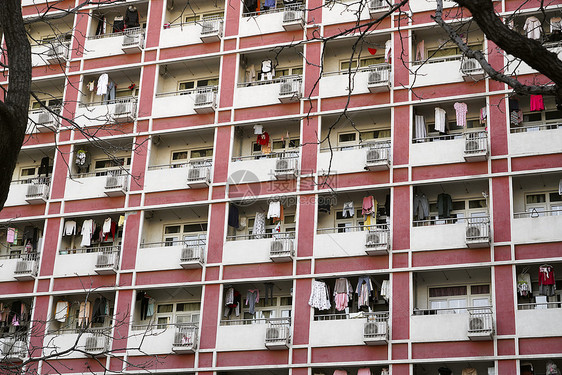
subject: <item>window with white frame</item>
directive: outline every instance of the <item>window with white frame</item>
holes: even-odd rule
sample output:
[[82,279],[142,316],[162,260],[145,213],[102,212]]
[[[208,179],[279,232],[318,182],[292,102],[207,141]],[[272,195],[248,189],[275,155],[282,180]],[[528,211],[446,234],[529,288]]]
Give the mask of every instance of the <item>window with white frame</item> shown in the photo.
[[354,216],[350,218],[349,212],[345,212],[341,209],[337,209],[335,212],[335,227],[338,228],[338,233],[343,233],[353,231],[353,227],[364,226],[364,218],[362,214],[362,210],[357,208],[354,212]]
[[562,197],[558,191],[550,191],[552,192],[529,193],[525,195],[525,210],[533,216],[544,216],[546,211],[550,211],[550,215],[562,215]]
[[31,105],[31,109],[33,110],[38,109],[45,107],[53,108],[57,108],[62,106],[63,100],[62,98],[51,98],[47,99],[43,99],[40,101],[33,101]]
[[527,131],[534,130],[532,126],[537,126],[536,130],[538,131],[540,126],[556,124],[560,124],[562,121],[562,111],[553,109],[548,109],[548,108],[544,111],[540,111],[525,113],[523,115],[523,125],[528,126]]
[[206,87],[218,86],[219,82],[219,78],[217,77],[210,77],[212,78],[207,78],[195,80],[184,81],[180,81],[178,84],[178,91],[183,91]]
[[[280,225],[281,229],[280,233],[291,232],[295,232],[296,224],[295,217],[295,213],[285,213]],[[266,217],[265,224],[265,234],[272,234],[278,223],[273,218],[267,219]],[[248,235],[252,235],[255,220],[255,216],[247,219],[247,225]]]
[[173,303],[167,303],[157,304],[154,318],[158,329],[165,329],[170,324],[199,323],[200,317],[200,302],[177,302]]
[[[452,199],[452,208],[450,212],[450,218],[454,219],[487,217],[488,215],[486,198],[473,198],[471,199]],[[429,206],[430,208],[430,216],[434,219],[439,219],[438,214],[437,202],[430,202]],[[444,224],[445,221],[436,220],[436,224]]]
[[384,56],[373,56],[371,57],[351,60],[349,59],[341,60],[339,64],[340,66],[340,71],[344,72],[349,70],[350,66],[351,66],[352,71],[359,66],[361,68],[370,66],[375,65],[384,64],[385,60]]
[[186,23],[195,23],[208,19],[224,18],[224,11],[216,11],[218,12],[213,12],[205,13],[194,15],[185,16],[184,21]]
[[191,223],[168,225],[164,227],[163,241],[165,242],[165,246],[175,246],[181,243],[202,240],[206,239],[207,227],[207,222],[200,222],[198,223]]
[[110,159],[99,159],[94,161],[94,168],[96,176],[102,176],[110,174],[112,170],[113,171],[119,170],[123,167],[130,166],[131,162],[131,157],[118,157]]
[[278,67],[280,68],[275,68],[275,74],[274,78],[280,78],[284,76],[297,75],[302,75],[303,73],[303,68],[301,67],[296,67],[282,68]]
[[189,163],[196,163],[200,162],[204,164],[212,158],[213,154],[213,147],[209,148],[199,148],[188,150],[179,150],[171,152],[171,164],[173,168],[182,167]]
[[[272,151],[278,153],[283,153],[287,152],[291,153],[294,152],[298,152],[300,145],[300,137],[291,137],[293,138],[273,139],[272,142]],[[262,146],[256,142],[252,142],[252,151],[253,155],[258,155],[262,154]]]
[[432,310],[441,309],[454,309],[442,311],[442,313],[454,312],[459,313],[464,312],[466,307],[478,307],[489,306],[491,305],[490,294],[490,284],[479,284],[477,285],[461,285],[451,286],[429,287],[428,290],[428,305]]
[[[465,129],[472,129],[483,128],[486,124],[481,124],[479,118],[473,117],[467,117],[466,122],[466,127],[458,126],[455,119],[447,121],[445,127],[448,134],[452,135],[456,135],[460,138],[465,131]],[[439,131],[435,130],[435,122],[428,122],[427,125],[428,134],[435,136],[442,134]]]
[[[462,55],[462,51],[455,45],[451,42],[448,42],[443,45],[432,47],[428,47],[426,56],[430,59],[435,58],[435,59],[443,57],[453,56],[457,56]],[[469,42],[469,47],[474,50],[482,50],[482,42]]]
[[352,147],[365,142],[373,142],[381,140],[388,140],[391,136],[391,129],[378,129],[376,130],[350,131],[346,131],[338,133],[338,147],[342,147],[345,149],[346,146]]

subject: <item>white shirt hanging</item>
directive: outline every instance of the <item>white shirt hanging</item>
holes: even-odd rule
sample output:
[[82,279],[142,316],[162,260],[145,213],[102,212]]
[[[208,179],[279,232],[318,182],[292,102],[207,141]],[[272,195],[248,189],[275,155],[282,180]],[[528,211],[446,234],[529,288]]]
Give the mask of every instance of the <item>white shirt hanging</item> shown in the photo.
[[438,131],[445,134],[446,111],[441,108],[437,107],[435,109],[435,124],[434,126],[436,131]]

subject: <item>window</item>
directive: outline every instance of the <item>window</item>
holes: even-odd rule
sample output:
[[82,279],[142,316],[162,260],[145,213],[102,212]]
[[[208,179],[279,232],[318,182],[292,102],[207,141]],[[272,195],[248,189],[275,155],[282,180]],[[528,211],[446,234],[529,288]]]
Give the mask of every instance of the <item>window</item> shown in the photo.
[[94,161],[94,167],[96,176],[103,176],[107,175],[109,171],[119,170],[122,167],[126,166],[130,166],[131,158],[120,157],[122,158],[106,159],[98,160]]
[[[277,153],[281,153],[289,151],[294,152],[298,152],[298,148],[300,147],[300,138],[292,138],[288,139],[276,139],[272,140],[272,151]],[[252,142],[252,154],[257,155],[262,155],[262,146],[255,142]]]
[[[431,48],[427,48],[427,58],[431,59],[434,58],[439,58],[451,56],[455,56],[462,55],[462,51],[456,46],[451,45],[451,43],[446,43],[446,44]],[[469,42],[469,47],[474,50],[482,50],[482,42],[478,42],[472,43]]]
[[[291,213],[284,214],[284,219],[281,223],[281,233],[288,232],[295,232],[296,224],[295,218],[295,214]],[[265,234],[272,234],[274,229],[277,226],[277,222],[274,222],[273,219],[267,219],[266,217],[265,224]],[[255,217],[250,217],[247,221],[248,235],[252,235],[253,228],[255,219]]]
[[176,246],[180,244],[180,241],[195,241],[199,240],[206,239],[207,226],[207,222],[199,222],[201,223],[180,224],[172,225],[168,225],[164,227],[164,235],[163,241],[165,242],[165,246]]
[[172,167],[181,167],[185,165],[190,162],[201,161],[212,158],[213,154],[213,148],[202,148],[200,149],[186,150],[176,151],[172,152],[171,161]]
[[376,130],[354,131],[343,132],[338,134],[338,147],[354,146],[364,142],[381,140],[390,138],[391,134],[391,129],[382,129],[380,130]]
[[138,90],[139,89],[135,88],[133,90],[126,88],[127,89],[117,90],[116,91],[116,98],[120,98],[133,96],[137,96],[138,94]]
[[545,216],[545,211],[551,211],[550,214],[553,215],[562,215],[562,196],[559,195],[557,190],[554,192],[534,193],[530,193],[525,195],[525,206],[526,212],[530,212],[532,216]]
[[177,303],[157,304],[155,318],[158,329],[166,329],[168,324],[198,323],[200,318],[200,302],[181,302]]
[[203,14],[187,16],[184,19],[186,23],[194,23],[203,20],[211,18],[223,18],[224,16],[224,12],[222,11],[218,11],[220,12],[215,12]]
[[356,227],[364,225],[364,220],[361,209],[357,209],[355,212],[354,217],[343,217],[343,210],[339,210],[335,211],[335,221],[338,233],[350,232],[353,231],[352,227]]
[[[248,312],[248,309],[244,303],[244,319],[258,319],[281,318],[285,317],[287,318],[291,317],[292,296],[274,297],[272,302],[271,299],[267,299],[267,304],[265,303],[267,298],[260,296],[259,302],[255,304],[255,314],[253,315]],[[245,296],[242,298],[245,299]]]
[[527,131],[539,130],[540,125],[552,125],[559,124],[562,120],[562,111],[545,109],[545,111],[525,113],[523,115],[523,125],[527,126]]
[[215,78],[211,78],[196,80],[187,81],[179,82],[178,91],[193,90],[191,89],[213,86],[218,86],[219,82],[219,78],[217,77]]
[[429,309],[452,309],[454,310],[437,311],[437,313],[461,313],[465,312],[464,308],[468,306],[477,307],[486,306],[490,306],[490,288],[489,284],[485,284],[481,285],[465,285],[455,286],[433,287],[428,288]]
[[[450,217],[453,219],[457,219],[473,217],[488,217],[487,204],[486,199],[482,198],[476,198],[472,199],[452,200],[452,208],[450,212]],[[430,216],[435,219],[439,219],[438,215],[437,202],[430,202]],[[444,224],[447,222],[444,220],[436,220],[435,224]]]
[[62,105],[62,98],[52,98],[50,99],[46,99],[39,101],[41,102],[35,101],[32,102],[31,109],[39,109],[45,107],[54,108],[61,107]]
[[23,179],[32,177],[36,177],[37,175],[38,168],[36,167],[25,167],[21,169],[20,176]]
[[[359,60],[359,65],[361,68],[370,66],[375,65],[384,64],[385,62],[384,56],[378,56],[380,57],[375,57],[363,58]],[[344,72],[349,70],[350,64],[352,70],[356,68],[358,62],[356,59],[351,61],[348,59],[340,61],[340,71]]]
[[290,68],[276,68],[275,70],[275,74],[274,78],[279,78],[283,76],[296,75],[302,75],[303,73],[303,68],[301,67],[294,67]]

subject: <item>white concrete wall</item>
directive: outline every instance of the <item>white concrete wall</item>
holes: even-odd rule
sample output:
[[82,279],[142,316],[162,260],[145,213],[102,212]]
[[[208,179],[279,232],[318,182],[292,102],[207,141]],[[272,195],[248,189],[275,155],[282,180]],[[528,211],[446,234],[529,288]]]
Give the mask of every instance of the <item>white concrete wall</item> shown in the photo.
[[219,326],[217,330],[217,335],[216,350],[255,350],[266,349],[265,344],[265,337],[267,324],[249,324],[247,325]]
[[[410,8],[413,12],[434,11],[435,11],[436,7],[436,0],[415,0],[409,2]],[[449,8],[455,6],[456,2],[444,0],[446,1],[443,1],[443,7],[445,8]]]
[[[76,108],[74,120],[78,126],[82,127],[93,126],[99,126],[113,123],[112,119],[112,115],[114,110],[115,104],[110,104],[104,105],[79,106]],[[95,97],[101,100],[101,97],[97,96]]]
[[[357,15],[359,8],[360,2],[356,1],[342,1],[340,2],[334,2],[330,4],[325,4],[322,9],[322,21],[324,25],[335,24],[347,22],[357,22]],[[360,20],[366,20],[370,18],[368,6],[363,3],[363,9],[360,15]]]
[[[77,347],[83,350],[85,347],[86,340],[89,335],[88,334],[68,333],[64,334],[50,334],[45,336],[44,340],[44,344],[43,351],[44,355],[51,355],[68,349],[73,347],[79,337]],[[61,357],[66,359],[75,358],[84,358],[87,356],[80,351],[72,350],[68,354]]]
[[410,337],[413,342],[444,341],[451,341],[468,340],[468,329],[469,313],[461,314],[444,314],[421,316],[410,316]]
[[84,43],[84,58],[93,58],[123,54],[122,47],[124,36],[120,34],[115,36],[107,37],[96,39],[86,39]]
[[464,139],[453,139],[451,140],[442,140],[434,142],[418,143],[413,143],[410,145],[411,165],[417,165],[439,164],[448,163],[457,163],[464,162]]
[[94,274],[95,266],[97,262],[97,257],[99,253],[95,252],[91,253],[65,254],[65,255],[58,254],[58,250],[57,252],[53,273],[54,276],[65,276],[88,275]]
[[365,171],[366,157],[366,149],[350,149],[352,150],[335,151],[333,155],[329,152],[322,152],[318,153],[318,170],[327,172],[330,167],[330,174],[356,173]]
[[105,185],[107,176],[94,176],[92,177],[88,177],[72,179],[68,178],[66,183],[65,192],[65,199],[72,200],[105,197]]
[[230,163],[229,168],[230,175],[229,180],[238,183],[249,183],[253,182],[275,180],[274,174],[276,158],[263,158],[265,159],[251,160],[243,160]]
[[347,319],[345,320],[334,320],[312,321],[310,324],[310,330],[309,335],[311,346],[334,346],[357,345],[364,345],[363,336],[364,324],[366,323],[366,319]]
[[263,14],[252,17],[241,17],[239,24],[239,35],[244,36],[259,35],[285,31],[282,25],[283,17],[283,11],[279,12]]
[[413,248],[421,250],[432,249],[445,249],[466,248],[466,240],[465,236],[466,230],[466,223],[462,222],[454,224],[435,225],[415,227],[411,227],[411,243]]
[[459,60],[449,61],[427,64],[427,63],[421,66],[413,66],[412,71],[417,73],[414,75],[410,75],[410,84],[414,84],[415,87],[452,83],[459,82],[463,82],[463,77],[460,69],[461,63],[460,58]]
[[25,205],[29,204],[25,200],[26,195],[29,184],[11,184],[9,192],[5,205],[6,207],[11,206]]
[[145,186],[144,190],[148,192],[182,189],[188,188],[187,179],[188,167],[184,168],[172,168],[149,170],[147,171],[145,181]]
[[513,155],[530,155],[554,153],[560,152],[560,146],[562,143],[562,129],[555,129],[551,130],[546,130],[515,133],[509,134],[509,152]]
[[225,264],[236,264],[259,263],[270,262],[269,254],[270,246],[272,239],[266,239],[240,240],[234,241],[226,241],[223,247],[223,255],[222,262]]
[[131,330],[128,338],[127,345],[128,348],[140,348],[140,350],[132,350],[128,353],[131,355],[148,355],[171,354],[175,335],[175,326],[171,326],[166,329],[156,329],[147,331],[145,330]]
[[[337,75],[329,75],[321,78],[319,84],[319,93],[321,97],[328,97],[347,96],[350,90],[350,78],[348,74],[339,74]],[[370,72],[366,71],[361,71],[351,75],[351,82],[352,94],[362,94],[369,93],[368,84],[368,77]]]
[[235,89],[234,100],[234,107],[238,108],[255,107],[275,104],[279,104],[279,95],[281,84],[279,81],[279,83],[275,83],[256,86],[244,87],[238,87]]
[[196,113],[194,109],[195,97],[195,93],[190,94],[159,97],[154,97],[152,117],[166,117],[186,115],[191,115]]
[[534,218],[529,217],[521,218],[516,218],[512,220],[512,242],[517,243],[547,242],[554,241],[560,241],[562,230],[562,216],[546,216]]
[[32,59],[32,65],[33,67],[38,66],[48,65],[47,58],[47,54],[50,49],[50,45],[46,44],[42,44],[40,45],[34,45],[31,47]]
[[17,263],[20,259],[12,259],[0,258],[0,282],[11,281],[15,281],[14,276],[14,275],[16,268]]
[[558,337],[562,336],[562,325],[558,323],[562,321],[562,309],[558,308],[552,309],[516,310],[516,315],[517,335],[520,337],[542,337],[547,336]]
[[160,47],[163,48],[187,45],[196,44],[201,43],[200,37],[201,33],[201,24],[190,23],[182,26],[178,26],[167,29],[161,30],[160,39]]
[[366,232],[351,232],[347,233],[319,234],[315,236],[314,245],[314,256],[319,258],[328,257],[344,257],[351,256],[366,255],[365,250],[365,240]]
[[179,245],[180,246],[166,246],[159,247],[141,248],[137,251],[136,264],[135,269],[139,271],[148,271],[168,269],[181,269],[180,263],[180,259],[183,246]]

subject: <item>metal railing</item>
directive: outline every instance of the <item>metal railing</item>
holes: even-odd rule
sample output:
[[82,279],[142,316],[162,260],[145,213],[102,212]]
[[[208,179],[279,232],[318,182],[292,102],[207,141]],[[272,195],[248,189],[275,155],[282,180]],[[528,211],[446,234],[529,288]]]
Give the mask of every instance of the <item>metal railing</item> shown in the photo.
[[16,265],[16,269],[14,273],[17,275],[23,275],[27,274],[36,275],[37,273],[37,267],[38,253],[29,253],[21,255]]
[[391,66],[386,64],[379,66],[373,66],[369,67],[368,85],[374,85],[382,83],[388,83],[390,80]]
[[383,162],[388,162],[389,159],[390,161],[391,145],[390,141],[386,142],[380,142],[371,144],[367,151],[366,157],[366,161],[367,165],[371,164],[375,164]]
[[470,217],[448,218],[434,218],[423,220],[413,220],[413,226],[415,227],[437,225],[441,225],[463,223],[471,224],[484,223],[489,224],[489,217]]
[[263,318],[257,318],[253,319],[231,319],[233,320],[223,319],[219,322],[221,326],[236,326],[247,325],[260,324],[264,324],[268,323],[269,319]]
[[60,249],[59,251],[59,255],[81,254],[88,253],[101,253],[120,252],[120,245],[115,245],[111,246],[104,246],[84,248],[68,249]]
[[482,67],[478,61],[476,59],[472,58],[466,58],[462,60],[461,67],[461,72],[465,75],[481,74],[484,72]]
[[106,330],[108,329],[100,328],[102,329],[90,328],[85,334],[86,338],[85,345],[85,351],[92,353],[104,352],[108,349],[109,341],[109,334],[111,333]]
[[98,269],[105,269],[109,268],[116,269],[119,263],[119,258],[120,252],[118,251],[110,250],[108,251],[103,251],[99,252],[97,258],[95,268]]
[[124,174],[120,173],[118,174],[108,173],[106,177],[105,188],[105,190],[121,189],[125,189],[127,188],[128,180],[128,174]]
[[357,232],[378,231],[390,231],[390,224],[376,224],[374,225],[368,225],[352,226],[344,227],[322,228],[317,228],[317,234],[343,233]]
[[198,326],[195,324],[188,323],[184,324],[175,324],[175,331],[174,338],[173,347],[184,347],[184,348],[197,346],[197,340]]
[[478,132],[470,132],[464,133],[465,144],[464,153],[467,155],[480,153],[487,152],[487,131],[480,131]]
[[274,8],[271,8],[267,10],[264,10],[252,12],[246,12],[241,15],[245,18],[249,17],[253,17],[265,14],[269,14],[283,12],[286,10],[304,10],[304,5],[302,4],[295,4],[288,7],[278,6]]
[[11,181],[11,184],[15,185],[22,184],[30,184],[41,185],[43,184],[50,185],[51,179],[51,177],[33,177],[33,178],[14,180]]
[[291,318],[272,318],[267,320],[267,325],[265,341],[266,345],[275,343],[288,342],[290,335]]
[[493,313],[491,307],[479,307],[468,309],[469,317],[469,321],[468,334],[485,334],[493,332]]
[[33,183],[29,185],[28,185],[26,193],[26,199],[42,197],[46,198],[48,196],[49,190],[50,185],[47,183]]
[[149,165],[148,170],[160,170],[164,169],[185,168],[203,168],[207,167],[208,168],[212,167],[212,159],[207,159],[205,160],[197,161],[193,161],[182,163],[176,163],[160,165],[150,166]]
[[368,321],[387,321],[389,317],[389,312],[356,312],[354,313],[340,313],[324,314],[314,315],[314,321],[326,321],[337,320],[360,319],[364,319]]
[[385,0],[369,0],[369,9],[370,13],[378,11],[389,10],[391,5],[392,5],[392,2]]
[[525,212],[520,212],[514,213],[514,217],[515,219],[522,218],[535,218],[549,216],[561,216],[562,214],[562,206],[561,208],[552,210],[538,210],[535,208]]
[[130,172],[128,168],[120,167],[117,168],[119,169],[110,169],[101,171],[84,173],[71,173],[70,178],[76,179],[90,177],[105,177],[109,175],[114,176],[124,175],[128,175]]
[[344,146],[336,146],[324,148],[320,148],[320,152],[329,152],[331,151],[336,152],[343,151],[360,149],[367,148],[371,148],[374,144],[381,143],[388,143],[390,148],[391,144],[391,140],[380,140],[376,142],[365,142],[360,144],[356,144]]
[[545,309],[562,308],[562,302],[536,302],[534,303],[518,303],[518,310],[532,310],[536,309],[538,310]]
[[413,65],[432,64],[445,62],[452,61],[461,61],[463,57],[463,55],[450,55],[452,56],[438,57],[429,57],[424,60],[418,61],[413,61],[412,64]]
[[130,28],[120,32],[106,33],[104,34],[88,36],[86,39],[88,40],[92,40],[99,39],[116,37],[120,36],[129,35],[144,34],[144,30],[140,27],[135,27],[137,28]]
[[279,233],[269,233],[257,234],[241,235],[237,235],[227,236],[227,241],[247,240],[264,239],[273,238],[273,239],[277,238],[294,239],[296,234],[293,232],[281,232]]
[[479,311],[483,311],[481,310],[492,312],[492,306],[484,306],[480,307],[470,307],[448,308],[428,308],[424,309],[414,308],[413,315],[431,315],[452,314],[468,314],[472,310]]
[[178,22],[173,23],[165,24],[163,28],[166,29],[181,27],[188,26],[198,25],[202,25],[207,21],[212,21],[217,20],[221,22],[223,22],[224,18],[224,16],[213,16],[211,17],[207,17],[200,20],[195,20],[183,22],[181,20],[182,17],[180,17],[180,21]]
[[486,242],[490,240],[490,225],[489,218],[467,218],[466,238],[466,242]]
[[87,103],[79,103],[79,107],[83,107],[98,106],[115,104],[122,103],[127,103],[132,102],[136,103],[137,99],[137,97],[133,96],[129,96],[127,97],[122,97],[110,100],[105,100]]
[[0,255],[0,259],[9,259],[30,260],[36,260],[39,255],[37,252],[35,252],[27,253],[24,247],[25,246],[16,246],[10,245],[9,250],[12,253],[8,254],[4,254]]
[[301,83],[302,81],[300,77],[296,78],[295,77],[287,76],[287,78],[283,80],[281,85],[280,87],[279,96],[286,96],[291,95],[300,94],[301,90]]
[[198,92],[206,91],[210,91],[217,92],[218,90],[218,86],[205,86],[203,87],[195,88],[191,89],[179,90],[170,92],[158,93],[154,96],[157,98],[172,96],[190,95],[200,93]]
[[210,89],[199,89],[196,93],[194,107],[198,108],[203,106],[214,105],[216,96],[216,90]]
[[[275,78],[270,80],[263,80],[247,82],[242,82],[237,84],[238,89],[239,88],[265,85],[281,83],[287,82],[289,80],[293,80],[298,81],[302,80],[302,76],[298,75],[290,75],[286,76],[283,76],[279,78]],[[282,67],[278,67],[278,69],[282,69]]]
[[272,236],[273,240],[270,246],[270,257],[277,257],[281,256],[292,255],[294,251],[294,233],[290,232],[283,233],[274,233]]
[[538,131],[551,130],[562,129],[562,122],[555,122],[557,123],[543,124],[538,124],[534,125],[532,124],[528,124],[517,126],[512,126],[510,129],[510,133],[514,133],[533,132]]
[[270,158],[278,158],[283,159],[298,158],[300,154],[299,150],[291,150],[287,151],[283,151],[279,152],[274,151],[269,154],[251,155],[240,156],[232,157],[231,162],[235,162],[247,160],[256,160]]
[[207,234],[198,234],[197,238],[185,240],[181,240],[167,241],[157,242],[141,243],[139,248],[169,247],[174,246],[182,246],[186,247],[197,246],[205,246],[207,241]]
[[212,17],[206,18],[198,22],[200,23],[202,28],[201,31],[201,35],[204,36],[211,34],[220,33],[222,28],[223,18],[218,16],[216,17]]
[[425,137],[417,138],[413,138],[413,143],[422,143],[440,141],[459,139],[463,139],[464,137],[464,133],[452,133],[450,134],[443,135],[437,134],[433,135],[429,135]]
[[203,262],[204,260],[204,256],[205,244],[198,244],[196,245],[186,245],[182,250],[180,257],[180,263]]

